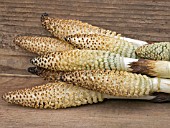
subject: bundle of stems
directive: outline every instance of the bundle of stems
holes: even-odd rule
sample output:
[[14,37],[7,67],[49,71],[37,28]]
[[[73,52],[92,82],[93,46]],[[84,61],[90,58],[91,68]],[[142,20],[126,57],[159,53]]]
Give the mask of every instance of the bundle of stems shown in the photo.
[[165,102],[170,101],[170,79],[170,46],[168,42],[164,42],[152,44],[148,44],[147,42],[123,37],[115,32],[94,26],[93,25],[76,20],[68,20],[48,17],[48,14],[43,14],[41,17],[42,26],[51,33],[54,37],[23,36],[18,36],[14,39],[14,43],[20,47],[30,52],[38,54],[38,56],[32,59],[31,62],[36,67],[29,67],[28,72],[41,77],[52,83],[49,83],[31,88],[18,90],[6,93],[1,97],[7,102],[35,108],[50,108],[54,109],[71,107],[101,102],[105,99],[112,99],[116,98],[129,99],[137,99],[148,100],[156,102]]

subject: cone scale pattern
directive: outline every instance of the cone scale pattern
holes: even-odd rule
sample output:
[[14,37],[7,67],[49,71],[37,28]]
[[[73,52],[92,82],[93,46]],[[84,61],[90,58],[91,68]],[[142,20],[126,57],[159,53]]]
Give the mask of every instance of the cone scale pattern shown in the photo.
[[133,44],[128,42],[125,40],[118,38],[120,37],[115,38],[111,37],[98,35],[94,34],[75,34],[77,35],[72,35],[65,38],[66,41],[70,43],[74,46],[80,49],[95,50],[102,50],[109,51],[114,53],[119,54],[122,56],[132,58],[136,58],[135,50],[137,49],[137,46],[133,45]]
[[68,84],[61,82],[57,82],[59,83],[49,83],[45,85],[38,86],[28,89],[14,91],[4,94],[2,98],[6,101],[10,103],[18,104],[23,106],[37,108],[49,108],[54,109],[71,107],[78,106],[86,104],[90,104],[100,102],[104,99],[101,93],[85,89],[80,87],[74,86],[72,84]]
[[150,44],[148,45],[144,45],[140,47],[136,50],[136,53],[139,57],[147,59],[156,60],[161,60],[170,61],[170,42],[161,42],[159,43]]
[[41,37],[33,36],[35,37],[27,36],[19,36],[14,39],[14,43],[21,47],[22,48],[29,51],[30,52],[38,54],[46,54],[50,52],[63,51],[65,51],[75,49],[72,45],[65,41],[60,40],[55,38],[45,37]]
[[96,50],[69,50],[71,51],[59,52],[51,53],[38,57],[35,58],[31,60],[32,64],[33,64],[36,66],[37,66],[48,69],[58,71],[66,71],[85,70],[104,69],[112,69],[123,70],[127,70],[127,68],[124,63],[124,59],[122,56],[121,58],[119,54],[116,54],[104,51]]
[[47,15],[49,14],[43,14],[41,18],[42,24],[43,27],[48,30],[51,34],[60,39],[65,39],[63,38],[69,35],[80,34],[96,34],[101,35],[114,37],[116,34],[116,32],[111,32],[113,31],[103,29],[95,26],[89,25],[91,24],[80,22],[82,21],[74,20],[68,20],[53,18],[51,18]]

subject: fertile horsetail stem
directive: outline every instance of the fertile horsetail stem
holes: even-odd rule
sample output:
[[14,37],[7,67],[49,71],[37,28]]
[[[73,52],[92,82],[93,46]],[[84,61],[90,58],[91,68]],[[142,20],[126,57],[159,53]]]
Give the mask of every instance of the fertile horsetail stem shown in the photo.
[[128,57],[131,58],[136,58],[135,49],[136,51],[137,47],[131,43],[128,42],[122,39],[118,38],[116,38],[105,36],[94,34],[78,34],[74,35],[68,36],[65,38],[66,41],[70,43],[74,46],[80,49],[95,50],[102,50],[109,51],[114,53],[119,54],[122,56]]
[[38,75],[44,78],[44,79],[52,82],[57,81],[61,81],[74,84],[75,85],[79,86],[92,90],[98,91],[102,93],[105,93],[109,95],[117,96],[132,97],[136,97],[149,95],[155,92],[157,92],[170,93],[170,80],[168,79],[156,78],[158,77],[152,78],[143,75],[131,73],[125,71],[105,70],[97,70],[93,71],[87,70],[82,71],[64,72],[59,72],[51,71],[40,68],[29,68],[30,72],[34,74]]
[[94,103],[101,102],[105,99],[115,99],[119,98],[132,99],[137,99],[150,100],[156,102],[162,102],[169,101],[169,96],[165,94],[154,94],[150,96],[136,97],[129,98],[125,97],[120,97],[112,96],[89,90],[81,87],[73,86],[72,84],[68,84],[63,82],[58,82],[56,83],[49,83],[44,85],[33,87],[31,88],[18,90],[6,93],[2,96],[3,100],[4,100],[9,103],[21,105],[27,107],[46,109],[46,108],[55,109],[73,107],[88,104],[90,104]]
[[118,54],[111,53],[111,52],[96,50],[72,50],[68,51],[51,53],[41,56],[35,58],[30,61],[36,66],[56,71],[66,71],[87,70],[105,69],[110,70],[119,70],[132,72],[136,73],[145,74],[151,76],[155,76],[165,78],[170,78],[170,62],[166,61],[156,61],[150,60],[136,59],[123,57]]
[[[99,35],[108,36],[115,38],[117,38],[120,36],[117,36],[116,32],[115,32],[94,26],[90,24],[86,23],[76,20],[70,20],[54,18],[49,17],[46,13],[41,16],[41,18],[42,26],[50,32],[50,33],[56,37],[60,38],[60,39],[64,40],[64,37],[71,35],[80,34],[95,34]],[[133,39],[128,38],[124,37],[119,37],[122,39],[132,43],[137,46],[141,46],[147,44],[147,42]]]

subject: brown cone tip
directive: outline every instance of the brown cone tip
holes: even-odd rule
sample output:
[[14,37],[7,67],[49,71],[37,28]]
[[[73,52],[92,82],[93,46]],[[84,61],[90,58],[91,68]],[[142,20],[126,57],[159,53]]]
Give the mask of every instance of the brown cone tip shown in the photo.
[[22,37],[18,35],[18,36],[15,37],[13,41],[15,44],[20,46],[20,42],[22,41]]
[[47,13],[43,13],[41,16],[41,22],[43,22],[48,18],[49,14]]
[[28,70],[29,73],[30,71],[30,73],[41,77],[45,79],[43,80],[46,80],[50,82],[54,82],[61,81],[63,80],[61,78],[64,73],[65,72],[59,71],[53,71],[39,67],[30,67],[26,70]]
[[7,102],[7,96],[6,98],[7,94],[6,92],[5,94],[3,94],[1,98],[5,101]]
[[[3,93],[2,98],[3,100],[9,103],[15,103],[15,101],[17,105],[17,101],[14,97],[16,96],[13,96],[17,93],[15,92],[9,92],[4,94]],[[17,95],[17,97],[18,97],[18,96]],[[19,99],[18,98],[18,100],[19,100]]]
[[39,75],[43,72],[43,68],[35,67],[29,67],[27,70],[28,72],[32,74],[40,76]]

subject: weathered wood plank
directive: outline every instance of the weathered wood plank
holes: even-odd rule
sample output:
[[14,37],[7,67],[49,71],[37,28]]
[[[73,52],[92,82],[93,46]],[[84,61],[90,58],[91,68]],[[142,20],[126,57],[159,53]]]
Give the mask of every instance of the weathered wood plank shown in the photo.
[[23,50],[21,51],[20,49],[20,52],[16,51],[10,51],[6,49],[0,49],[0,74],[5,74],[3,73],[8,74],[8,73],[11,74],[16,74],[31,75],[31,74],[27,72],[27,68],[31,66],[34,66],[30,63],[30,59],[37,55],[35,55],[31,53],[27,52]]
[[[10,91],[42,84],[46,82],[41,79],[31,75],[25,70],[30,66],[29,59],[37,55],[32,54],[17,47],[13,42],[14,37],[21,34],[28,35],[34,35],[51,36],[48,32],[41,27],[40,18],[41,14],[45,12],[49,13],[51,17],[55,17],[67,19],[77,19],[101,27],[115,31],[129,37],[152,42],[159,41],[170,41],[170,34],[169,36],[170,28],[170,1],[168,0],[122,0],[80,0],[82,1],[74,0],[35,0],[0,0],[0,75],[0,97],[4,93]],[[55,110],[43,110],[27,108],[8,104],[0,99],[0,123],[2,128],[15,127],[68,127],[112,127],[125,127],[134,128],[138,127],[142,128],[151,127],[156,127],[169,128],[170,126],[169,122],[170,118],[170,104],[156,104],[144,101],[126,100],[108,100],[102,103],[97,104],[65,109]],[[28,77],[17,77],[21,74]],[[16,74],[20,74],[15,77],[10,77]]]

